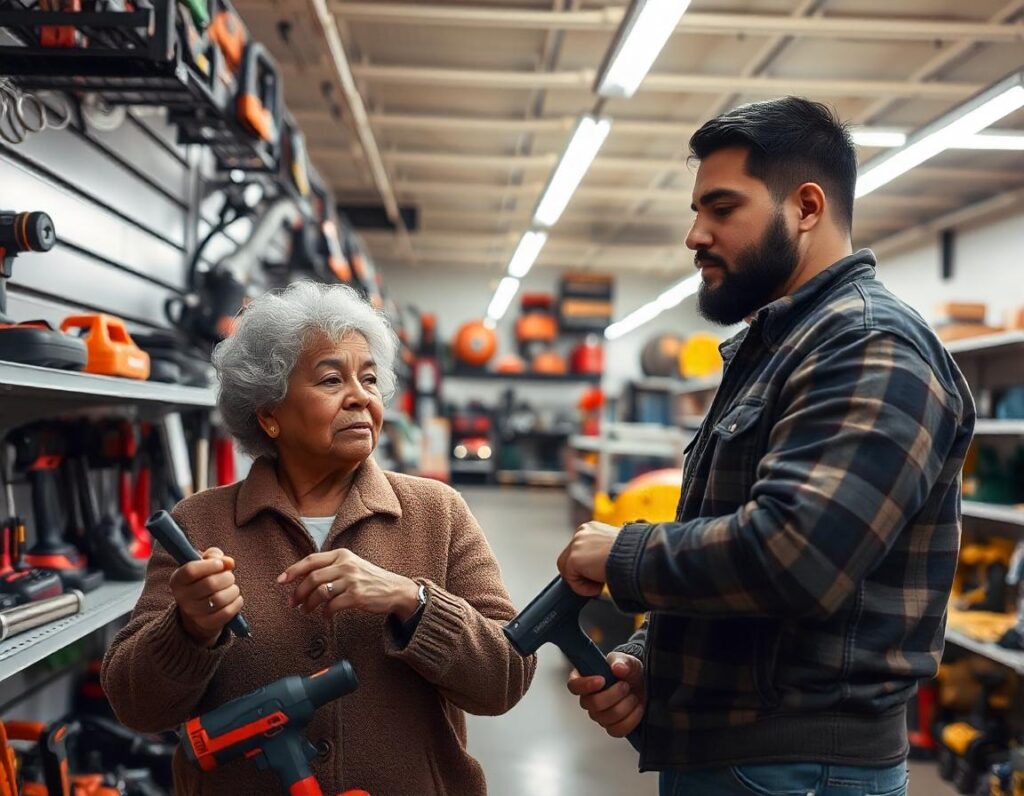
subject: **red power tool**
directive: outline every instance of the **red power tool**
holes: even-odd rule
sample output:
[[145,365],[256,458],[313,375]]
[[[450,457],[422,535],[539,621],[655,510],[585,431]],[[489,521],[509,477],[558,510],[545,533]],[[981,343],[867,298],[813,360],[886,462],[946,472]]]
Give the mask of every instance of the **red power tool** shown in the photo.
[[[303,731],[318,707],[356,690],[358,682],[351,664],[343,660],[309,677],[294,675],[283,678],[187,722],[180,732],[186,757],[206,772],[241,756],[254,760],[260,770],[273,769],[289,796],[324,796],[308,764],[316,755],[316,747],[303,737]],[[365,791],[349,790],[338,796],[370,796]]]

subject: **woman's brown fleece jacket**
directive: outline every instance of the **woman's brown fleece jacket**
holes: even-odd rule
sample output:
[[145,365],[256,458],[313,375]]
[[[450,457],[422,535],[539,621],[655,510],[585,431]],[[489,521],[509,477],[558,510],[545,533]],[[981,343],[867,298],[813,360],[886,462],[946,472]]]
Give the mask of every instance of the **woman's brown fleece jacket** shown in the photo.
[[[253,638],[241,641],[226,634],[212,650],[199,646],[184,632],[167,582],[176,565],[162,548],[155,548],[142,594],[129,623],[116,637],[103,662],[102,683],[120,721],[142,732],[176,729],[188,719],[286,675],[309,675],[343,657],[351,661],[360,682],[356,691],[319,709],[307,729],[307,738],[321,749],[311,768],[327,794],[360,787],[374,796],[472,796],[487,792],[482,767],[467,753],[464,711],[493,716],[510,710],[524,694],[533,676],[536,661],[519,657],[504,637],[501,625],[515,614],[490,546],[461,496],[444,484],[381,470],[371,458],[361,466],[322,549],[346,548],[372,563],[427,584],[428,603],[407,646],[401,647],[394,619],[349,610],[328,621],[318,612],[308,616],[288,606],[292,587],[277,585],[276,578],[286,567],[315,551],[314,543],[279,484],[273,462],[259,458],[244,482],[203,492],[180,503],[172,513],[199,551],[215,545],[236,560],[236,578],[245,601],[243,611],[253,628]],[[179,748],[174,764],[176,794],[258,795],[283,792],[274,775],[243,759],[204,774],[187,762]]]

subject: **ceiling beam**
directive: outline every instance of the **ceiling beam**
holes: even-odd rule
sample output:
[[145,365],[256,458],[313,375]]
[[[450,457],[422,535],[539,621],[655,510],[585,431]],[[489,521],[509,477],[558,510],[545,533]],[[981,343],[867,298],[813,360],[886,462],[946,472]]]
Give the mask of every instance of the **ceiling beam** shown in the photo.
[[[730,91],[737,93],[767,95],[795,94],[822,97],[842,96],[871,98],[888,97],[952,100],[964,99],[985,87],[978,83],[840,79],[815,79],[753,76],[745,77],[723,75],[655,73],[647,76],[640,90],[647,93],[719,93]],[[586,69],[552,72],[536,72],[513,70],[486,70],[413,66],[395,66],[364,63],[352,66],[356,78],[370,82],[398,84],[404,86],[445,86],[461,89],[554,90],[561,89],[591,91],[595,75],[594,69]],[[294,70],[284,67],[286,73]]]
[[[537,198],[544,187],[544,182],[527,183],[511,186],[469,182],[397,180],[394,189],[402,196],[413,198],[431,197],[436,198],[452,197],[466,199],[499,199],[511,196]],[[664,188],[653,190],[643,187],[604,185],[582,185],[574,195],[581,200],[597,200],[610,203],[627,204],[641,197],[649,197],[652,201],[676,203],[688,213],[692,198],[689,188]],[[870,194],[858,203],[873,208],[899,208],[948,210],[959,202],[956,196],[936,194],[897,195],[882,192]],[[340,197],[344,196],[347,189],[340,186],[334,186]]]
[[[459,153],[454,151],[412,151],[392,150],[384,153],[385,160],[395,165],[413,166],[441,170],[459,171],[539,169],[552,169],[559,158],[557,152],[524,156],[503,154],[484,155]],[[606,156],[599,154],[590,168],[594,171],[644,173],[648,172],[693,173],[686,161],[667,158],[650,158]],[[913,176],[964,181],[987,181],[1011,184],[1024,181],[1024,175],[1011,170],[922,166],[912,172]],[[313,158],[337,163],[339,159],[352,157],[351,153],[342,148],[311,146],[309,150]]]
[[[683,15],[676,29],[677,34],[792,36],[861,40],[936,41],[968,40],[994,42],[1024,42],[1024,27],[1018,24],[1001,24],[948,21],[925,18],[914,19],[877,17],[869,18],[832,17],[803,18],[780,15],[712,13],[691,12]],[[614,31],[620,24],[624,11],[622,7],[576,11],[542,11],[373,2],[341,2],[334,0],[332,9],[336,15],[348,21],[375,22],[396,25],[546,30],[589,31]]]

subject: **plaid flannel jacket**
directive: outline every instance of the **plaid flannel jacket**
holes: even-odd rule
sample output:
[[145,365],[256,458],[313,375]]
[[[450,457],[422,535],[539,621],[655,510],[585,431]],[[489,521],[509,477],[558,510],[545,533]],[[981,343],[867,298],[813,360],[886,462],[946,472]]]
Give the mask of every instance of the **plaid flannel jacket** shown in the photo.
[[974,404],[961,373],[923,319],[875,280],[873,253],[864,249],[838,262],[794,293],[761,309],[746,329],[721,346],[726,370],[708,415],[687,453],[681,498],[674,523],[628,523],[619,534],[606,567],[609,591],[622,611],[649,612],[645,626],[621,649],[645,661],[646,701],[641,770],[796,760],[867,765],[898,763],[906,754],[906,704],[918,680],[934,676],[943,649],[946,606],[957,560],[960,532],[960,471],[974,428]]

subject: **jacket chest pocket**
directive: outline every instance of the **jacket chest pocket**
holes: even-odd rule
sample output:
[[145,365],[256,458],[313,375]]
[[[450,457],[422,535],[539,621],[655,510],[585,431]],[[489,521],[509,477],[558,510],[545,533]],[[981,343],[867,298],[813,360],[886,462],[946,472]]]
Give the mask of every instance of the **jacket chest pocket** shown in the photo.
[[763,455],[766,436],[764,424],[765,405],[763,397],[746,400],[731,408],[714,426],[710,445],[714,446],[709,473],[708,493],[719,500],[741,503],[748,499],[749,491],[756,479],[757,466]]

